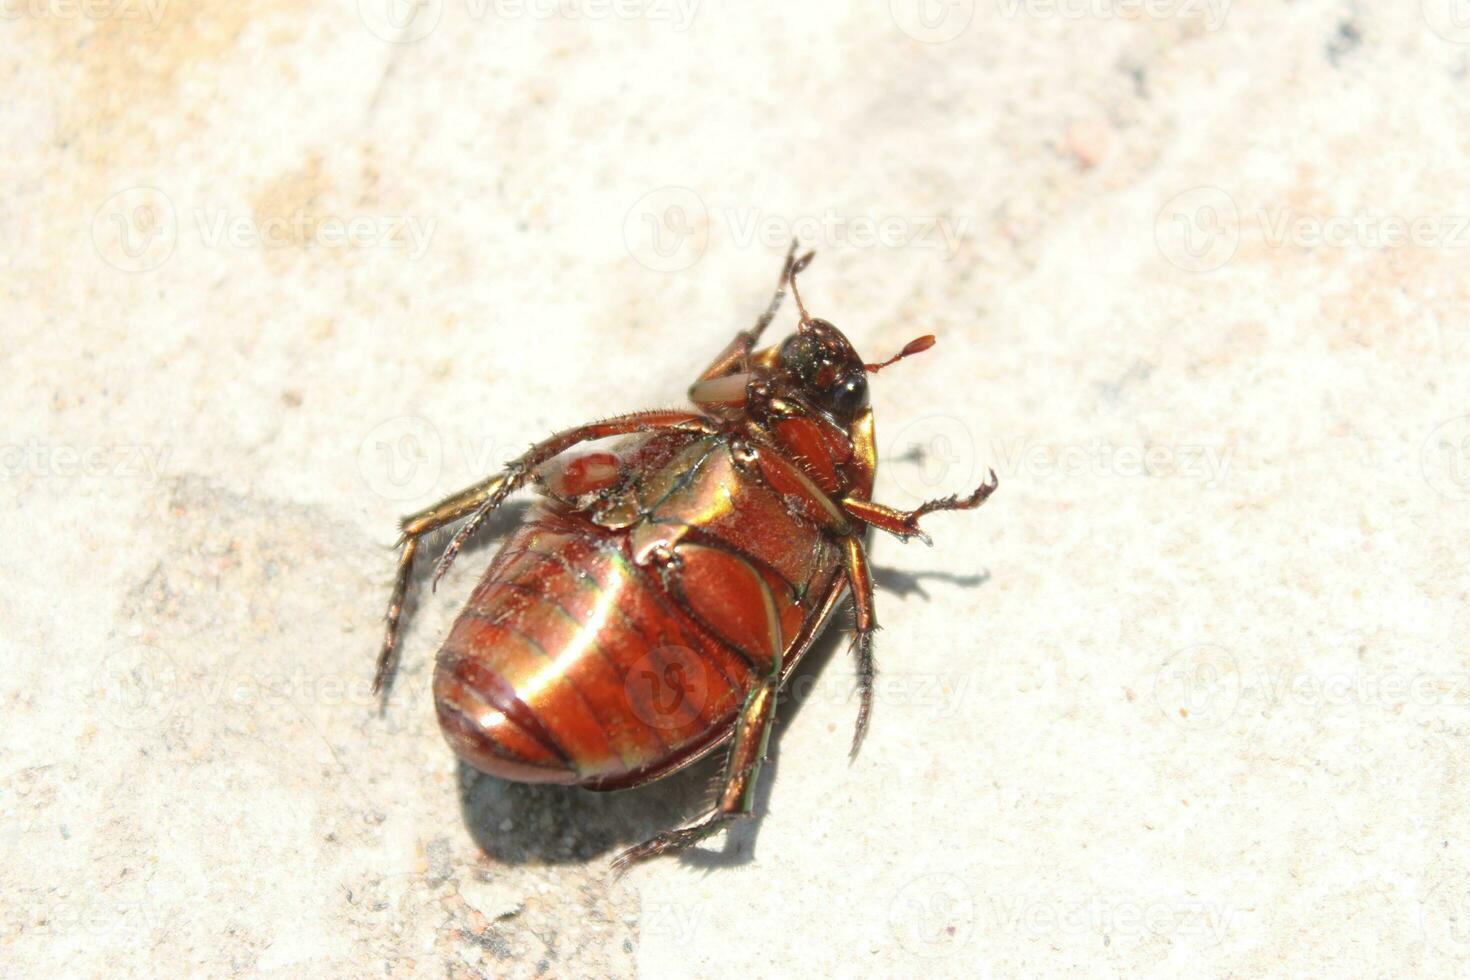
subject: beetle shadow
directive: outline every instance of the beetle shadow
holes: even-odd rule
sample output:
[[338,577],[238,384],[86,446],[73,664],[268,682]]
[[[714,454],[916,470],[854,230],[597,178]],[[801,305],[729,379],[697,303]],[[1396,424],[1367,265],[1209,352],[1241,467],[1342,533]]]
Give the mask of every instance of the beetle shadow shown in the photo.
[[875,585],[878,589],[904,597],[915,595],[927,603],[931,596],[924,590],[922,582],[926,580],[939,581],[962,587],[977,588],[987,583],[992,576],[988,570],[977,574],[963,575],[946,572],[909,572],[873,565],[872,570]]
[[[681,826],[707,813],[717,794],[727,752],[720,748],[691,766],[649,785],[615,792],[598,792],[562,786],[514,783],[481,773],[460,761],[459,782],[462,818],[475,843],[488,856],[501,863],[583,863],[637,844],[663,831]],[[767,811],[780,766],[781,738],[811,698],[795,697],[781,701],[767,759],[757,782],[754,819],[731,821],[715,848],[707,845],[687,849],[678,858],[689,867],[709,869],[742,865],[753,860],[762,817]],[[875,582],[886,592],[929,598],[921,583],[930,580],[977,588],[990,580],[989,571],[967,576],[941,572],[904,572],[874,567]],[[787,689],[810,690],[813,681],[851,640],[846,628],[827,628],[814,643],[788,681]],[[850,618],[848,605],[835,615]]]
[[[754,859],[756,842],[775,786],[783,734],[811,698],[795,697],[778,702],[778,717],[774,727],[766,761],[757,784],[753,819],[730,823],[722,848],[694,848],[683,853],[680,858],[688,866],[710,869],[743,865]],[[915,594],[927,602],[930,597],[920,584],[925,580],[941,581],[968,587],[980,587],[992,577],[988,570],[975,575],[961,575],[945,572],[908,572],[871,565],[875,588],[902,596]],[[823,672],[838,650],[846,648],[851,640],[851,627],[837,628],[838,623],[832,623],[816,641],[789,678],[783,690],[810,690],[813,680]],[[853,727],[840,734],[845,741],[855,732],[857,698],[848,701],[855,708],[850,720]],[[846,601],[836,615],[852,620],[851,603]],[[711,777],[717,780],[722,772],[716,766]],[[717,753],[720,762],[724,753]]]

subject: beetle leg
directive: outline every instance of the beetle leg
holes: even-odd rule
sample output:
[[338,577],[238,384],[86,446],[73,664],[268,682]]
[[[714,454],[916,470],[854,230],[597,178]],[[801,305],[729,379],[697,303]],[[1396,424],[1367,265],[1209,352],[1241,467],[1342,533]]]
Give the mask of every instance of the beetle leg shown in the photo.
[[999,486],[995,473],[991,470],[987,482],[981,484],[971,495],[962,499],[955,495],[926,502],[912,511],[902,511],[870,501],[847,498],[841,501],[842,508],[851,518],[894,535],[904,541],[915,536],[932,546],[932,539],[917,525],[920,518],[933,512],[977,509]]
[[502,482],[502,476],[496,475],[403,519],[401,523],[400,551],[394,585],[388,606],[386,635],[378,657],[373,686],[374,693],[380,693],[396,662],[394,655],[397,645],[400,621],[420,538],[475,512]]
[[579,443],[657,429],[675,429],[707,433],[714,431],[708,419],[699,414],[685,411],[657,410],[629,414],[565,430],[533,446],[520,457],[510,463],[498,478],[499,482],[448,543],[435,566],[431,587],[436,588],[439,581],[448,570],[465,542],[494,510],[531,478],[535,469]]
[[876,667],[873,651],[873,636],[879,628],[876,619],[874,588],[871,570],[861,536],[854,534],[842,539],[844,563],[853,600],[855,619],[855,631],[853,647],[857,661],[857,680],[860,699],[858,717],[850,751],[850,758],[855,758],[866,733],[872,707]]
[[654,429],[680,429],[704,432],[711,431],[709,421],[698,414],[684,411],[658,410],[625,415],[563,431],[535,445],[503,471],[401,521],[400,555],[388,610],[386,635],[377,660],[373,690],[381,694],[394,667],[401,616],[420,539],[425,535],[460,520],[469,518],[450,542],[436,565],[433,582],[436,586],[466,540],[505,499],[527,481],[537,467],[581,442]]
[[793,239],[785,260],[776,291],[766,310],[761,314],[753,328],[740,332],[703,373],[696,383],[718,379],[732,373],[750,370],[749,357],[759,339],[775,317],[784,299],[796,258],[797,240]]
[[662,833],[621,853],[613,862],[615,873],[622,874],[634,863],[664,854],[677,852],[693,845],[716,832],[726,821],[751,815],[754,808],[757,783],[761,766],[764,761],[773,725],[781,672],[778,658],[775,668],[747,695],[737,719],[717,804],[708,814],[690,826]]

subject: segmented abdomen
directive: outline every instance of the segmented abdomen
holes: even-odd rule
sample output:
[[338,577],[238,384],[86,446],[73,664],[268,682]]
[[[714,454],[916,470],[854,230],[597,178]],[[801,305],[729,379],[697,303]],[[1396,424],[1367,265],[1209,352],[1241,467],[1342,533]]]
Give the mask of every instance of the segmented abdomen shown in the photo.
[[776,669],[840,570],[837,552],[817,529],[791,516],[778,497],[735,464],[723,439],[679,436],[674,459],[627,488],[640,514],[633,521],[580,511],[554,501],[513,534],[474,591],[440,652],[434,681],[442,730],[459,755],[480,769],[515,781],[573,783],[602,789],[631,785],[676,767],[724,736],[747,692],[760,677]]

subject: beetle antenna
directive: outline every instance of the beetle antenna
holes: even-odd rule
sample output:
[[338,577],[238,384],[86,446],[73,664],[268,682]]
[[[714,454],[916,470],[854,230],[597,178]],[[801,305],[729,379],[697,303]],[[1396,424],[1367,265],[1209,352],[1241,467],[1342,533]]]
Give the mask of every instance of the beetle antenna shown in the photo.
[[[809,251],[790,265],[787,275],[787,280],[790,286],[794,300],[799,312],[799,318],[798,329],[805,329],[812,320],[803,303],[796,285],[796,276],[807,268],[814,257],[814,251]],[[793,240],[793,251],[797,241]]]
[[874,374],[891,365],[910,356],[926,351],[936,345],[936,339],[934,335],[924,335],[911,341],[896,355],[881,363],[864,365],[867,373]]

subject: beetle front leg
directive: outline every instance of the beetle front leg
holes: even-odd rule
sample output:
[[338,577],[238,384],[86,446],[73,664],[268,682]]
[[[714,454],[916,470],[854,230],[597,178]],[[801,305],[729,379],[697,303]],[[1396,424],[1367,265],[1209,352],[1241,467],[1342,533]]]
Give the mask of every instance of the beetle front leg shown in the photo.
[[928,514],[943,511],[960,511],[978,508],[998,488],[998,480],[992,469],[987,482],[983,483],[968,497],[962,499],[956,495],[929,501],[910,511],[902,511],[866,500],[846,498],[840,502],[843,509],[849,516],[865,524],[887,532],[905,541],[915,536],[932,546],[932,539],[919,527],[918,520]]
[[713,810],[691,826],[662,833],[621,853],[613,862],[615,873],[622,874],[634,863],[664,854],[675,853],[695,844],[716,832],[729,820],[749,816],[753,813],[758,778],[773,726],[780,679],[779,659],[775,670],[747,695],[738,717],[725,770],[719,799]]
[[[750,354],[776,315],[784,299],[796,261],[797,240],[793,239],[787,254],[778,286],[767,308],[761,315],[752,329],[741,331],[701,375],[697,382],[714,380],[735,372],[748,371]],[[801,261],[809,261],[810,254]]]

